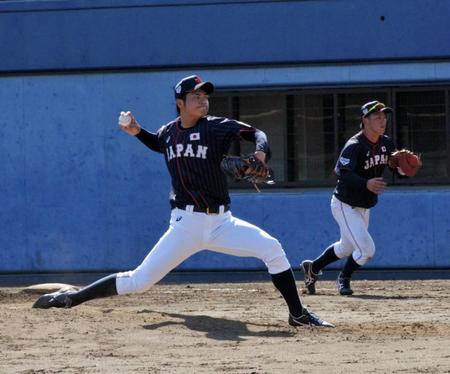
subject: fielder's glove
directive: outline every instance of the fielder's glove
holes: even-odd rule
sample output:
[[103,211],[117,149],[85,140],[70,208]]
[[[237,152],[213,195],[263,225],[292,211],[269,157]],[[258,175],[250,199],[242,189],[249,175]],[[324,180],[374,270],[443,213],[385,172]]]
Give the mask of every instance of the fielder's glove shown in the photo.
[[400,175],[405,175],[411,177],[416,175],[418,171],[422,166],[421,156],[409,150],[403,149],[398,151],[393,152],[389,158],[388,163],[389,167],[393,169],[397,169]]
[[225,156],[221,162],[221,168],[225,174],[232,177],[236,180],[244,180],[253,184],[258,191],[259,191],[256,185],[264,183],[269,184],[274,184],[273,178],[274,174],[272,170],[266,166],[267,165],[252,155],[246,156]]

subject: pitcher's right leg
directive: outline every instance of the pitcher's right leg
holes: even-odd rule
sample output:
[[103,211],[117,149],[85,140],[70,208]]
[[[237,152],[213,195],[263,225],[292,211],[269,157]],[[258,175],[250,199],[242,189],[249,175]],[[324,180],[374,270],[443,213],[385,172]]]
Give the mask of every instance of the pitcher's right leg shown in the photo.
[[203,233],[203,217],[175,208],[172,212],[170,226],[166,233],[164,234],[139,266],[135,270],[118,273],[116,286],[119,295],[124,294],[142,292],[149,288],[160,280],[173,269],[186,259],[198,251],[202,249]]

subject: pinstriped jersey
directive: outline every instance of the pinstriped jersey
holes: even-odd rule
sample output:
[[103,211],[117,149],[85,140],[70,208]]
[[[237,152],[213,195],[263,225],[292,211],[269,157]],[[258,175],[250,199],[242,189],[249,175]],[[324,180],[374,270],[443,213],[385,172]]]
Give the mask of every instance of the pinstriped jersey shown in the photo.
[[152,141],[153,147],[142,139],[142,135],[137,137],[152,149],[164,154],[167,167],[171,176],[172,188],[170,199],[173,206],[192,205],[202,208],[215,207],[230,203],[227,180],[226,176],[220,168],[221,161],[228,152],[232,142],[237,139],[243,139],[256,142],[256,149],[269,153],[267,141],[264,133],[244,123],[226,118],[220,117],[207,116],[199,120],[196,125],[190,128],[182,128],[180,118],[178,118],[159,129],[156,134],[157,142]]
[[355,207],[370,208],[377,204],[378,199],[377,195],[367,189],[366,184],[368,180],[377,177],[381,177],[387,165],[389,157],[395,149],[395,147],[390,138],[385,135],[380,136],[377,143],[371,143],[361,131],[348,140],[342,150],[334,170],[335,174],[338,176],[338,180],[334,195],[341,201]]

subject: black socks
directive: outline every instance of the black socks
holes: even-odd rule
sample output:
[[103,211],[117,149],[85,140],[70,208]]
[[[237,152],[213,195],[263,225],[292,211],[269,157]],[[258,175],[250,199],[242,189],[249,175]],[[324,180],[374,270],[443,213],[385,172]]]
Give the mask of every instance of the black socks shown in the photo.
[[319,257],[314,260],[312,266],[312,270],[314,274],[319,274],[319,273],[323,268],[329,264],[338,260],[339,260],[334,251],[334,249],[333,245],[329,247],[319,256]]
[[76,292],[72,293],[68,295],[72,301],[71,306],[75,306],[92,299],[101,298],[110,296],[117,295],[116,282],[116,278],[117,274],[111,274],[87,286]]
[[340,275],[341,276],[344,278],[351,278],[353,272],[361,267],[361,265],[357,264],[353,258],[351,254],[347,259],[347,260]]
[[283,272],[276,274],[271,274],[272,281],[275,286],[280,292],[285,300],[288,306],[290,314],[295,317],[298,317],[302,315],[303,309],[298,293],[294,276],[292,269],[291,268]]
[[[318,274],[323,268],[329,264],[339,260],[334,251],[334,247],[330,246],[317,258],[313,262],[312,266],[312,270],[314,274]],[[351,254],[347,259],[347,260],[340,275],[345,278],[350,278],[353,272],[361,267],[361,265],[357,264]]]

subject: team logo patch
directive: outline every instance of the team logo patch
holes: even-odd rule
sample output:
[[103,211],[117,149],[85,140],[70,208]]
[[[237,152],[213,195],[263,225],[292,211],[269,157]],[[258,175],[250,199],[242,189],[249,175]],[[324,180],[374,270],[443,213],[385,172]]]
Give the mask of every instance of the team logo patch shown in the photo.
[[178,216],[176,219],[177,222],[181,221],[182,217],[183,216]]
[[200,140],[200,133],[193,133],[191,134],[190,135],[190,141]]
[[345,166],[345,165],[349,164],[350,160],[350,159],[343,157],[339,157],[341,158],[339,160],[341,164]]
[[384,146],[381,147],[382,152],[386,152],[386,147]]

